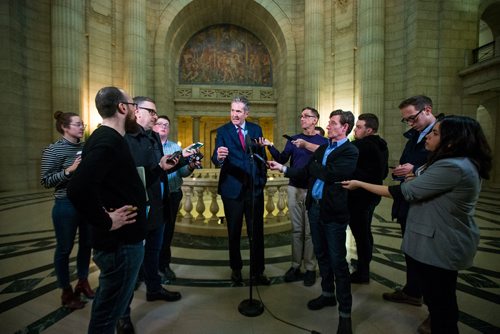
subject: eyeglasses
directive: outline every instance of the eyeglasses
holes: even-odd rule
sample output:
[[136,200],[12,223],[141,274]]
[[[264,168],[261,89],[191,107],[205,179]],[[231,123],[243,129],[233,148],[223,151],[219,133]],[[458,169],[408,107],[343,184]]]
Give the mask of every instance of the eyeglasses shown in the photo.
[[148,111],[151,116],[157,116],[157,114],[156,110],[149,108],[141,107],[137,107],[140,109],[142,109]]
[[169,123],[156,123],[155,125],[159,127],[165,128],[169,128]]
[[425,110],[425,108],[422,108],[417,114],[410,116],[406,118],[402,118],[401,121],[402,123],[406,123],[415,122],[421,112]]
[[69,125],[85,129],[87,125],[83,123],[69,123]]
[[316,118],[316,116],[314,115],[301,115],[300,118]]
[[130,105],[134,106],[135,110],[136,108],[137,110],[138,104],[133,102],[127,102],[124,101],[120,102],[120,103],[128,105]]

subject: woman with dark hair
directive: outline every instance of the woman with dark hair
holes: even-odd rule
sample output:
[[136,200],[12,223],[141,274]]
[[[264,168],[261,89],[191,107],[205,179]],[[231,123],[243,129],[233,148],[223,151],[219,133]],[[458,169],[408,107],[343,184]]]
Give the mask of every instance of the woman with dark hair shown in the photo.
[[419,332],[424,332],[430,322],[431,333],[458,333],[458,308],[456,296],[457,271],[471,266],[479,243],[479,230],[474,221],[474,213],[481,186],[481,179],[488,179],[492,163],[491,151],[480,125],[476,120],[463,116],[448,116],[437,121],[432,130],[426,137],[425,147],[430,153],[428,163],[416,171],[417,176],[399,185],[389,186],[370,184],[355,180],[342,182],[343,187],[351,190],[361,188],[376,194],[391,198],[401,194],[410,204],[406,232],[403,238],[402,250],[418,268],[419,281],[423,292],[424,302],[428,305],[429,316],[419,328]]
[[[59,287],[63,289],[61,300],[63,305],[71,309],[79,309],[84,307],[84,303],[79,297],[81,292],[88,298],[94,298],[94,291],[89,287],[88,278],[91,251],[89,226],[79,216],[66,194],[67,183],[78,166],[81,160],[81,152],[83,145],[82,141],[85,125],[77,113],[55,111],[54,116],[56,123],[56,129],[63,137],[43,150],[41,165],[41,184],[47,188],[55,188],[54,195],[55,201],[52,213],[52,217],[56,238],[56,248],[54,256],[54,265]],[[74,243],[77,229],[79,229],[79,247],[77,257],[77,274],[79,279],[74,292],[70,282],[69,259]]]

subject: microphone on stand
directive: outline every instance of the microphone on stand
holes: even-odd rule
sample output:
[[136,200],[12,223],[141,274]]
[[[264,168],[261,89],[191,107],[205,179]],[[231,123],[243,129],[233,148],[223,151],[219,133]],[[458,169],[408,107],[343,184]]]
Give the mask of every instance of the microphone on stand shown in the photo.
[[264,312],[264,307],[261,301],[253,298],[253,281],[254,277],[253,266],[253,258],[255,255],[253,249],[253,231],[255,203],[255,199],[254,192],[255,192],[254,177],[255,173],[254,152],[255,147],[248,133],[245,137],[245,149],[247,154],[249,154],[251,169],[250,175],[251,207],[251,213],[248,221],[247,221],[249,248],[250,271],[249,288],[249,298],[244,300],[239,304],[238,309],[241,314],[250,317],[255,317],[260,315]]
[[254,153],[253,146],[254,144],[251,139],[249,135],[247,134],[245,137],[246,154],[247,153],[251,155]]

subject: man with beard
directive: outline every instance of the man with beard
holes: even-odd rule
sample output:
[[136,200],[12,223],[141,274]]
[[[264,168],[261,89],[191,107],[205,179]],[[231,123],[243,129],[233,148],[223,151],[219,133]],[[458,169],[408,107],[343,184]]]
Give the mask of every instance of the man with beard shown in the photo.
[[[379,124],[377,116],[370,113],[366,113],[359,116],[354,129],[354,136],[356,140],[352,142],[359,149],[359,155],[356,168],[352,178],[375,184],[382,184],[388,173],[388,150],[386,141],[376,134]],[[356,283],[360,284],[369,283],[369,265],[372,259],[373,243],[373,238],[371,230],[371,223],[373,214],[376,206],[380,203],[381,197],[362,189],[357,189],[349,193],[348,202],[350,217],[349,226],[356,242],[356,247],[358,259],[357,264],[357,269],[350,275],[351,283]]]
[[118,320],[125,311],[132,294],[144,253],[143,241],[146,233],[146,198],[144,187],[135,167],[129,148],[124,138],[126,123],[135,123],[134,115],[137,105],[126,92],[115,87],[104,87],[98,91],[95,100],[97,110],[103,119],[102,126],[95,130],[85,143],[82,154],[82,161],[74,173],[67,187],[68,197],[82,216],[91,226],[91,240],[94,251],[93,260],[100,269],[99,284],[92,307],[88,333],[113,333]]
[[[137,168],[143,171],[147,192],[147,230],[145,240],[145,253],[142,267],[146,286],[146,301],[153,301],[159,300],[168,301],[178,301],[181,297],[180,292],[170,291],[161,286],[161,278],[158,272],[159,255],[162,244],[165,225],[165,211],[168,205],[167,201],[168,197],[167,193],[168,189],[166,185],[167,180],[165,171],[172,170],[177,163],[179,159],[170,160],[161,168],[159,164],[162,158],[163,154],[159,137],[152,129],[157,119],[156,104],[152,98],[141,96],[136,96],[133,101],[138,105],[135,111],[136,124],[127,129],[125,137]],[[129,306],[117,325],[117,334],[131,334],[135,332],[130,316],[130,308]]]

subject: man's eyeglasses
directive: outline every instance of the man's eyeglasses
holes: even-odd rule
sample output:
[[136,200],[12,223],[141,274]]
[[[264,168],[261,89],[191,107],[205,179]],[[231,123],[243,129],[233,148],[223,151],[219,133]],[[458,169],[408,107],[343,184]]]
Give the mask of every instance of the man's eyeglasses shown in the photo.
[[69,125],[85,129],[87,125],[83,123],[69,123]]
[[167,123],[156,123],[155,125],[159,127],[165,128],[169,128],[169,124]]
[[300,118],[316,118],[316,116],[314,115],[301,115]]
[[122,101],[124,102],[120,102],[120,103],[128,105],[130,105],[134,106],[134,109],[137,109],[138,105],[137,103],[132,102],[128,102]]
[[142,109],[148,111],[151,116],[157,116],[157,114],[156,110],[149,108],[141,107],[137,107],[140,109]]
[[410,116],[406,118],[402,118],[401,121],[403,123],[411,123],[415,122],[418,117],[425,109],[426,108],[422,108],[417,114]]

